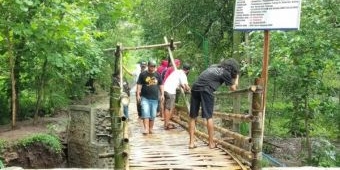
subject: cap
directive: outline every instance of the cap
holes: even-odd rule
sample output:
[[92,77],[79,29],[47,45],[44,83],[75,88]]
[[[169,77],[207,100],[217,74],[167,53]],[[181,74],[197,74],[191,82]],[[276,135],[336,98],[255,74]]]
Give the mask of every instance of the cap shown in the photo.
[[165,67],[168,66],[168,60],[162,60],[161,65]]
[[143,62],[140,62],[140,66],[146,66],[146,62],[145,61],[141,61]]
[[149,60],[148,65],[149,66],[156,66],[156,61],[152,60]]

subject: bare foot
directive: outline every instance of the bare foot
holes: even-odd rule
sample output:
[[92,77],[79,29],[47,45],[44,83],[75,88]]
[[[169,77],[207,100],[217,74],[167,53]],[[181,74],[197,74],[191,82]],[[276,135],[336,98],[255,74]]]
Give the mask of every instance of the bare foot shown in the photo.
[[212,149],[217,148],[217,144],[215,143],[211,143],[213,144],[209,144],[209,148]]

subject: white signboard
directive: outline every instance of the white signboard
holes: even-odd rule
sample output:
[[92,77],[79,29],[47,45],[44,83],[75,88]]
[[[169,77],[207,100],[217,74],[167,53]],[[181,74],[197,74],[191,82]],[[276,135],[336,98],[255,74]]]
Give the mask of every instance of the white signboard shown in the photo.
[[300,25],[301,0],[236,0],[235,8],[234,21],[234,29],[237,30],[298,30]]

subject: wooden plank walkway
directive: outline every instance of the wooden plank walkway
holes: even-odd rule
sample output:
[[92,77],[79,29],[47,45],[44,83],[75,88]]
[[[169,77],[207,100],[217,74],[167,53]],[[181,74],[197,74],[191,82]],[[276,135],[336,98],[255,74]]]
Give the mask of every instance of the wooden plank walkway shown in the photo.
[[203,141],[197,141],[197,148],[193,149],[188,148],[189,137],[188,132],[178,125],[176,125],[177,129],[168,130],[164,130],[163,125],[163,121],[161,121],[159,117],[156,118],[154,127],[153,134],[145,135],[142,134],[142,125],[137,116],[136,106],[134,102],[135,100],[132,98],[129,108],[130,112],[129,131],[130,152],[129,161],[129,166],[131,170],[138,169],[149,170],[153,169],[156,170],[193,169],[197,170],[201,169],[222,170],[237,170],[241,169],[237,162],[223,150],[218,148],[214,149],[210,149]]

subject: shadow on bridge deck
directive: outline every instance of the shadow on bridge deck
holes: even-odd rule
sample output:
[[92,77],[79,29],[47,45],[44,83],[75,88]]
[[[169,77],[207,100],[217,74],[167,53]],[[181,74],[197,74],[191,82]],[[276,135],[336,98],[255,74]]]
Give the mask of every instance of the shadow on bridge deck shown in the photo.
[[188,147],[189,137],[188,132],[178,125],[176,125],[177,129],[164,130],[163,125],[163,121],[158,117],[156,118],[154,127],[153,134],[145,135],[142,134],[142,125],[137,116],[136,106],[134,96],[131,96],[131,102],[129,106],[130,119],[129,124],[129,134],[130,150],[129,165],[130,169],[196,169],[221,169],[225,170],[232,169],[241,169],[237,162],[223,150],[218,148],[214,149],[210,149],[204,142],[198,140],[196,143],[198,147],[194,149],[189,149]]

